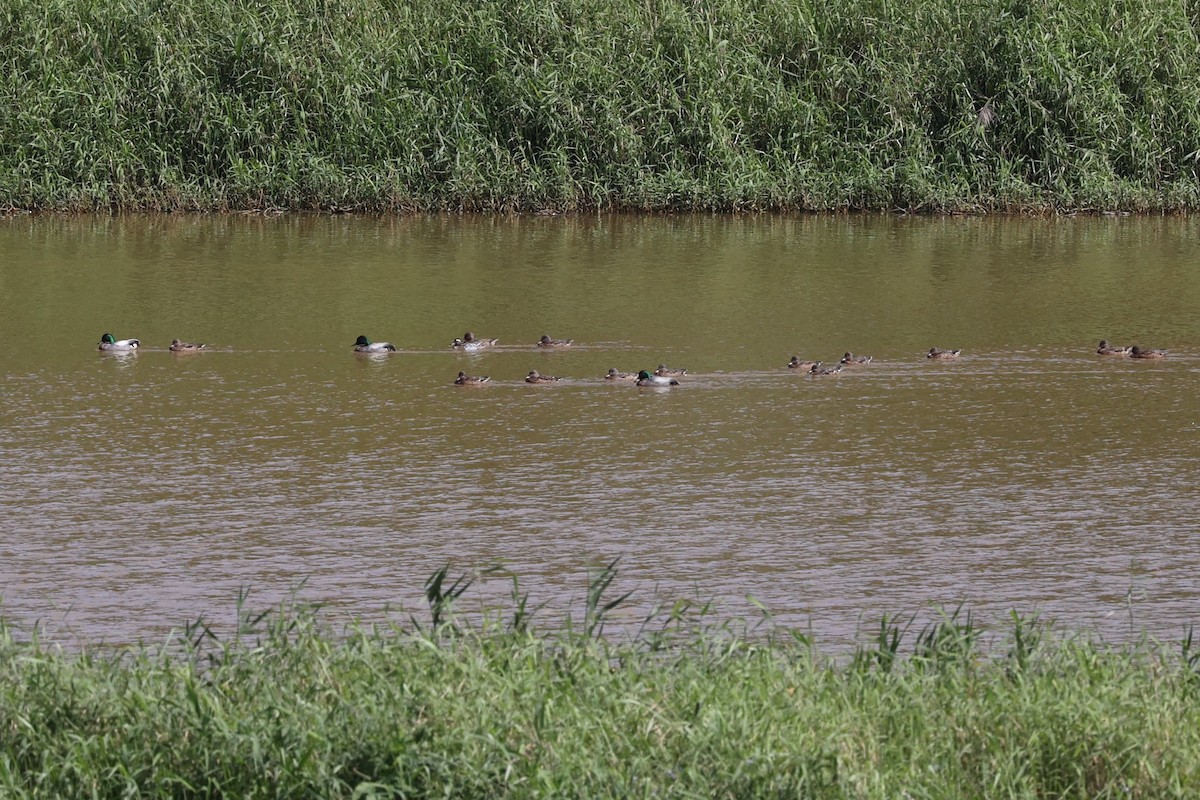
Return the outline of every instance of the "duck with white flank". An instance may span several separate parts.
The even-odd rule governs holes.
[[[98,350],[102,351],[117,352],[128,352],[136,350],[140,345],[140,340],[134,338],[117,340],[111,333],[104,333],[99,343]]]
[[[355,352],[364,353],[382,353],[395,352],[396,348],[389,342],[372,342],[364,335],[358,336],[353,348]]]
[[[638,373],[636,385],[640,387],[652,387],[665,388],[679,385],[679,381],[676,379],[667,375],[652,374],[648,370],[643,370]]]
[[[473,332],[467,331],[462,338],[455,338],[452,343],[451,347],[469,352],[478,351],[496,345],[499,339],[493,338],[477,338]]]

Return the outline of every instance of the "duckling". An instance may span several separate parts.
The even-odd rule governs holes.
[[[364,334],[357,337],[353,348],[355,352],[366,353],[376,353],[395,352],[396,348],[389,342],[378,342],[372,343]]]
[[[935,347],[931,347],[926,357],[929,359],[942,360],[950,360],[957,359],[961,353],[961,349],[948,349],[944,350]]]
[[[636,385],[640,387],[665,387],[678,386],[680,382],[676,379],[667,375],[652,374],[646,370],[643,370],[638,373]]]
[[[816,363],[810,370],[810,374],[816,376],[823,376],[834,375],[841,372],[844,368],[840,365],[841,364],[829,367],[821,367],[819,363]]]
[[[455,338],[450,346],[454,349],[459,349],[470,352],[481,350],[496,345],[499,339],[493,338],[488,338],[478,339],[472,331],[467,331],[462,338]]]
[[[561,381],[559,377],[539,374],[537,370],[531,370],[525,379],[525,382],[533,384],[543,384]]]
[[[791,369],[797,369],[805,371],[810,371],[814,365],[820,365],[822,361],[801,360],[797,355],[793,355],[787,367]]]
[[[140,346],[140,340],[135,338],[118,340],[114,338],[112,334],[108,333],[104,333],[99,343],[98,350],[104,351],[123,352],[127,352],[135,350]]]
[[[480,386],[490,381],[490,376],[471,376],[460,370],[454,383],[460,386]]]
[[[1164,349],[1144,349],[1134,345],[1129,352],[1129,357],[1140,359],[1161,359],[1166,358],[1168,352]]]
[[[1101,340],[1096,350],[1097,354],[1109,356],[1117,356],[1122,357],[1130,355],[1132,348],[1128,346],[1123,347],[1110,345],[1107,340]]]
[[[542,335],[538,343],[538,347],[550,349],[558,349],[570,347],[573,343],[573,339],[554,339],[547,335]]]
[[[169,351],[179,353],[196,352],[207,349],[207,345],[203,343],[196,343],[184,342],[178,339],[173,339],[169,348]]]
[[[872,360],[872,356],[855,356],[850,352],[846,352],[843,356],[839,363],[845,366],[852,366],[869,364]]]
[[[660,377],[680,377],[687,374],[687,370],[680,368],[669,368],[664,364],[659,364],[654,373],[654,375]]]
[[[605,376],[605,380],[612,381],[636,381],[638,378],[638,374],[634,373],[628,373],[620,372],[615,368],[610,368]]]

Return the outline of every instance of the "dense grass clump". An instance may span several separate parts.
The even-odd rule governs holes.
[[[913,210],[1191,209],[1200,206],[1200,11],[1193,0],[852,0],[830,3],[807,0],[410,0],[8,0],[0,6],[0,207],[55,209],[586,210],[908,209]]]
[[[878,641],[842,663],[823,661],[802,637],[752,638],[702,626],[679,606],[654,630],[617,644],[600,636],[604,612],[596,582],[583,625],[542,634],[531,630],[523,601],[510,619],[466,626],[450,612],[447,593],[435,587],[435,627],[328,635],[304,609],[252,621],[232,640],[217,643],[198,625],[182,650],[63,655],[46,646],[0,637],[0,797],[812,797],[829,798],[1096,797],[1147,798],[1193,796],[1200,785],[1200,686],[1190,641],[1179,656],[1145,646],[1113,651],[1083,640],[1047,637],[1046,628],[1020,620],[986,653],[969,618],[952,615],[906,644],[898,629],[884,621]]]

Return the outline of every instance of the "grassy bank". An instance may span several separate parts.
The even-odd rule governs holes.
[[[0,635],[0,795],[7,797],[795,797],[846,798],[1079,797],[1188,797],[1200,790],[1200,678],[1191,644],[1171,653],[1146,645],[1114,650],[1080,639],[1051,638],[1044,627],[1019,620],[987,649],[969,618],[954,616],[911,637],[885,622],[877,640],[840,664],[824,661],[803,637],[780,635],[762,641],[704,626],[682,605],[636,637],[615,642],[600,636],[606,610],[603,575],[593,584],[585,618],[550,632],[534,632],[522,601],[505,617],[467,627],[447,614],[449,590],[435,586],[434,625],[330,635],[304,609],[250,619],[238,636],[220,643],[195,625],[181,648],[103,656],[68,654]]]
[[[484,0],[478,2],[363,0],[9,0],[0,6],[0,206],[34,209],[295,209],[404,210],[765,209],[1191,209],[1200,205],[1200,50],[1197,39],[1200,11],[1188,0],[850,0],[836,4],[803,0]]]

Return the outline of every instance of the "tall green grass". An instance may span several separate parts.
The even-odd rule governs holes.
[[[1200,10],[1194,0],[754,0],[268,0],[8,0],[0,5],[0,209],[330,209],[376,211],[891,209],[926,210],[1173,210],[1200,206]]]
[[[606,210],[907,209],[911,210],[1188,209],[1200,206],[1200,12],[1194,0],[754,0],[337,0],[8,0],[0,5],[0,207],[59,209]]]
[[[1112,649],[1081,637],[1053,636],[1044,624],[1019,618],[986,648],[971,616],[955,613],[915,634],[885,618],[876,639],[839,663],[823,659],[806,637],[779,632],[759,638],[705,623],[700,609],[681,604],[656,617],[636,636],[600,636],[604,622],[619,600],[605,600],[611,570],[592,581],[583,622],[535,631],[526,600],[516,592],[511,610],[471,623],[454,613],[453,601],[468,585],[436,576],[426,585],[432,619],[384,629],[355,628],[334,636],[304,606],[242,617],[242,629],[221,640],[202,624],[192,626],[179,646],[111,654],[64,654],[36,641],[18,643],[7,628],[0,633],[0,797],[679,797],[960,798],[965,797],[1130,798],[1191,797],[1200,789],[1200,660],[1189,636],[1175,652],[1144,644]]]

